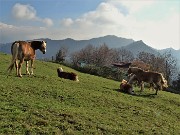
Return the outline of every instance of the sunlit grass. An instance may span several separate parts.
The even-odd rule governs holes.
[[[15,76],[15,71],[13,71],[11,75],[7,77],[6,70],[10,61],[10,55],[0,54],[0,123],[0,134],[76,134],[129,134],[168,134],[170,135],[175,134],[180,134],[180,108],[180,95],[159,91],[158,95],[154,95],[155,91],[146,89],[143,93],[139,94],[139,88],[135,88],[136,96],[129,95],[124,93],[118,92],[119,82],[81,73],[67,67],[61,65],[48,62],[39,61],[35,61],[35,71],[34,69],[35,76],[30,76],[24,75],[22,79]],[[62,79],[57,77],[56,68],[62,66],[65,71],[72,71],[78,73],[80,82],[76,82],[69,80]],[[23,73],[25,73],[25,69],[23,64]]]

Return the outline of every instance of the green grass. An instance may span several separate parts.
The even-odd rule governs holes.
[[[175,135],[180,135],[180,95],[166,92],[164,91],[159,91],[158,95],[152,95],[156,92],[154,91],[146,89],[142,94],[135,96],[129,95],[124,93],[118,92],[120,82],[114,81],[91,75],[81,73],[67,67],[54,63],[39,61],[35,61],[35,65],[36,69],[34,71],[35,76],[30,76],[24,75],[22,79],[15,76],[15,69],[8,78],[6,71],[12,56],[0,53],[0,134],[58,134],[56,135],[63,134],[73,135],[82,134],[108,134],[106,135],[115,134],[117,135],[122,134],[132,135],[137,134],[152,135],[152,134]],[[72,71],[78,73],[80,82],[76,82],[59,78],[57,77],[56,68],[62,66],[65,71]],[[25,64],[23,64],[23,73],[25,73]],[[138,93],[139,87],[134,89]]]

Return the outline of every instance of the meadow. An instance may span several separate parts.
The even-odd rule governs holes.
[[[130,135],[142,134],[147,135],[158,134],[169,135],[180,135],[180,95],[171,93],[164,91],[159,91],[158,95],[154,95],[155,91],[149,90],[148,88],[142,93],[139,92],[139,87],[135,88],[136,95],[131,95],[124,93],[118,92],[120,81],[116,81],[78,72],[72,69],[59,64],[35,60],[34,76],[23,75],[23,77],[19,78],[15,76],[15,69],[8,77],[6,71],[11,59],[10,55],[0,53],[0,134],[21,134],[32,135],[36,134],[47,135],[64,135],[93,134],[97,135],[101,134],[108,135],[114,134],[115,135],[125,134]],[[74,72],[78,74],[80,82],[76,82],[66,79],[58,78],[56,70],[59,66],[63,67],[64,71]],[[22,73],[25,73],[25,64],[23,64],[23,69]]]

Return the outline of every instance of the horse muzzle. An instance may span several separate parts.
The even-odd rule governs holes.
[[[46,52],[46,50],[42,51],[43,54],[47,53]]]

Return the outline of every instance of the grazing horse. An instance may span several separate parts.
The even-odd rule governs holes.
[[[143,82],[145,82],[149,83],[149,84],[154,86],[154,85],[156,86],[155,90],[156,88],[156,93],[155,93],[157,96],[158,90],[163,90],[161,89],[166,88],[168,87],[167,82],[161,73],[155,72],[145,71],[139,68],[135,67],[132,67],[128,69],[128,74],[132,74],[130,73],[135,74],[130,78],[129,82],[131,82],[135,79],[139,79],[138,80],[141,84],[141,91],[143,91],[144,86]]]
[[[134,74],[132,73],[128,75],[129,80],[128,81],[129,84],[134,84],[136,86],[141,86],[141,82],[142,84],[141,80],[138,80],[137,76]],[[150,85],[149,89],[153,88],[151,89],[154,90],[154,85],[155,84],[151,83],[150,84]]]
[[[44,55],[46,52],[46,42],[44,41],[33,41],[29,42],[23,41],[16,41],[12,44],[11,48],[12,58],[10,66],[8,68],[9,73],[11,73],[12,70],[15,64],[16,70],[16,75],[20,77],[22,77],[21,70],[23,62],[26,61],[26,74],[30,74],[28,68],[28,61],[31,60],[31,74],[33,74],[33,66],[35,59],[35,50],[39,49]],[[19,59],[19,64],[18,62]]]
[[[60,67],[57,69],[58,77],[66,79],[69,79],[75,81],[80,81],[78,79],[78,75],[72,72],[64,72],[62,68],[63,67]]]

